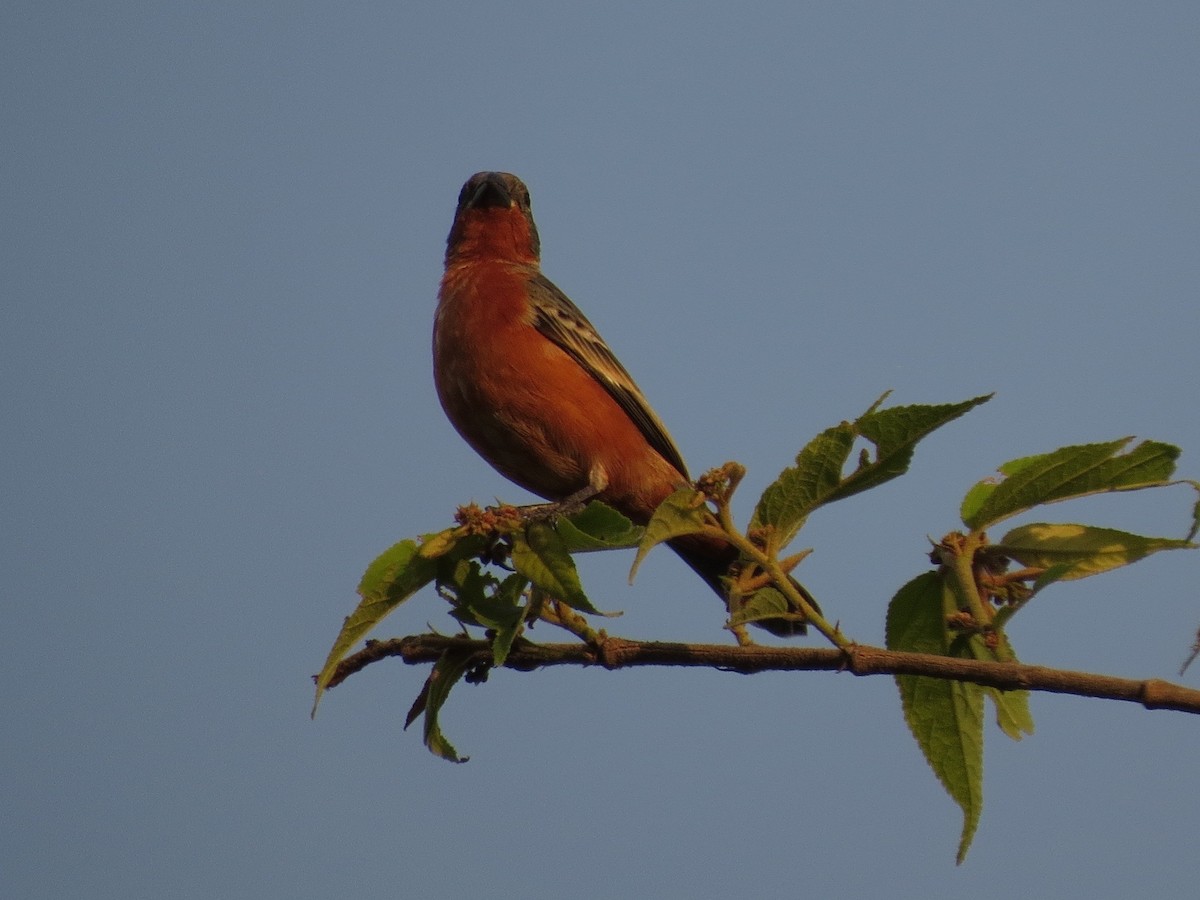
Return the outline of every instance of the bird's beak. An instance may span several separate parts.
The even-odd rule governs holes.
[[[513,199],[506,181],[498,174],[490,174],[483,178],[465,200],[463,209],[504,208],[510,208],[513,204]]]

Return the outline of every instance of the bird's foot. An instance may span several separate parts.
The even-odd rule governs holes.
[[[525,522],[550,520],[563,516],[570,516],[580,511],[603,489],[590,484],[557,502],[530,505],[517,508],[520,515]]]

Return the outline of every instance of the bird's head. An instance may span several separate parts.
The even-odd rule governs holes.
[[[454,220],[447,242],[446,264],[462,259],[493,259],[536,264],[540,255],[540,239],[532,216],[529,190],[517,176],[503,172],[481,172],[469,177],[460,192]]]

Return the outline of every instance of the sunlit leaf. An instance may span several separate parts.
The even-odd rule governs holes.
[[[434,558],[444,555],[453,549],[460,539],[461,530],[456,527],[446,529],[437,533],[423,536],[419,549],[420,555],[427,558]]]
[[[1029,706],[1030,695],[1028,691],[1020,690],[1005,691],[991,687],[985,687],[984,690],[993,703],[996,714],[996,723],[1003,733],[1014,741],[1020,741],[1024,736],[1033,734],[1035,729]]]
[[[314,715],[323,693],[333,676],[338,665],[351,648],[395,608],[434,578],[438,565],[437,560],[422,556],[416,543],[410,539],[395,544],[372,562],[362,577],[358,590],[361,600],[355,610],[346,618],[318,676],[312,714]]]
[[[1185,540],[1145,536],[1108,528],[1076,524],[1031,523],[1010,530],[994,549],[1028,567],[1045,568],[1063,566],[1056,577],[1061,580],[1078,579],[1127,565],[1161,550],[1193,548],[1197,546]]]
[[[1033,735],[1035,728],[1029,704],[1031,694],[1026,690],[1002,690],[991,687],[981,687],[994,705],[997,725],[1006,736],[1015,741],[1020,741],[1025,735]],[[998,630],[991,635],[993,642],[988,645],[979,634],[971,635],[968,640],[953,642],[960,650],[956,655],[987,661],[1019,662],[1004,631]],[[993,624],[999,629],[999,616]]]

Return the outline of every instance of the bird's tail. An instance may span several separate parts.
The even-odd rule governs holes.
[[[731,568],[740,556],[737,549],[731,544],[718,538],[692,534],[669,540],[669,545],[718,595],[728,608],[729,598],[723,579],[729,577]],[[789,617],[754,620],[752,624],[780,637],[788,637],[807,634],[805,622]],[[819,605],[804,586],[792,577],[791,583],[817,612],[821,611]]]

